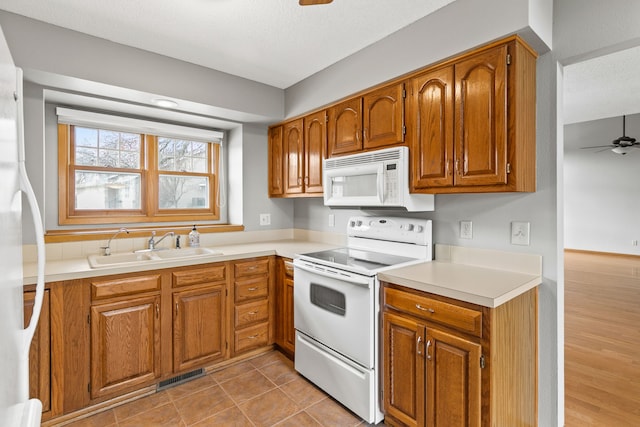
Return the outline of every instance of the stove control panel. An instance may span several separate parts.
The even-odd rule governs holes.
[[[347,227],[347,235],[350,237],[357,237],[423,245],[430,245],[432,240],[432,225],[431,220],[413,218],[391,217],[376,217],[356,216],[349,219]]]

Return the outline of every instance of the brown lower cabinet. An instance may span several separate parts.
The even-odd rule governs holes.
[[[276,291],[277,295],[276,302],[277,322],[276,343],[281,350],[291,358],[293,358],[295,351],[294,305],[293,299],[294,295],[294,275],[293,262],[290,258],[279,257],[277,260]]]
[[[54,422],[71,420],[77,414],[84,414],[153,390],[158,383],[199,368],[213,367],[239,355],[251,355],[273,345],[275,257],[271,256],[174,268],[104,276],[49,283],[38,330],[31,351],[31,394],[43,400],[45,414],[42,420]],[[25,296],[25,317],[34,298],[28,287]]]
[[[537,289],[533,289],[493,309],[418,291],[392,284],[383,283],[383,410],[385,414],[385,424],[393,426],[427,426],[431,427],[528,426],[537,425]]]

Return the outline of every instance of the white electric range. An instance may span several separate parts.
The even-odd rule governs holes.
[[[393,268],[432,260],[432,225],[430,220],[407,218],[358,216],[350,218],[347,227],[347,247],[305,254],[294,260],[294,320],[296,335],[295,369],[367,422],[375,424],[382,420],[380,393],[381,388],[379,355],[380,339],[380,284],[376,276],[378,272]]]

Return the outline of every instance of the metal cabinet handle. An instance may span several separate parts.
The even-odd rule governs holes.
[[[431,340],[428,340],[426,344],[426,352],[425,350],[427,360],[431,360],[431,355],[429,354],[429,350],[432,344]]]
[[[421,304],[415,304],[416,308],[422,311],[424,311],[428,312],[432,314],[435,313],[435,310],[431,308],[426,308],[420,305]]]
[[[157,302],[155,306],[156,312],[156,318],[159,318],[159,305]]]
[[[175,307],[175,311],[176,315],[178,315],[179,307],[179,305],[176,301]]]
[[[252,336],[248,336],[247,338],[252,340],[258,338],[258,335],[250,335]]]
[[[249,290],[247,291],[253,292],[259,289],[256,287],[252,287],[247,289]]]
[[[422,355],[421,348],[422,337],[420,336],[418,336],[416,345],[417,349],[417,353],[418,355]]]
[[[247,314],[251,315],[255,315],[258,314],[258,311],[252,311]]]

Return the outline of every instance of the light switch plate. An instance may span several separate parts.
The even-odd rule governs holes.
[[[472,226],[472,221],[460,221],[460,238],[463,239],[472,239],[473,235]]]
[[[523,245],[528,246],[530,243],[530,222],[511,222],[511,245]]]

